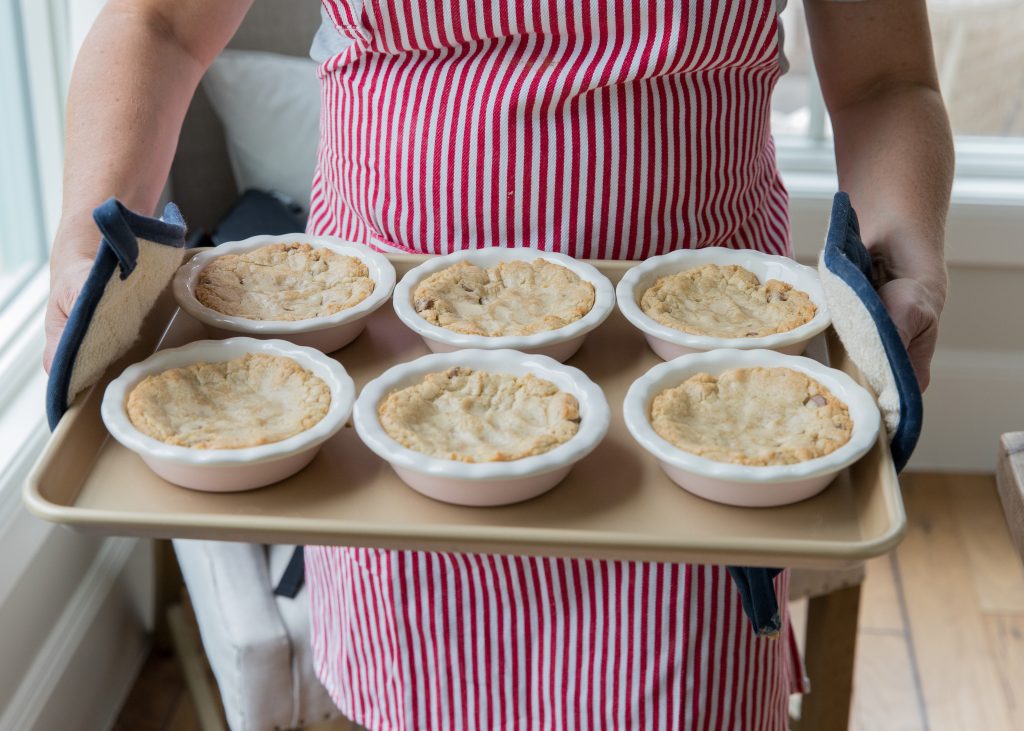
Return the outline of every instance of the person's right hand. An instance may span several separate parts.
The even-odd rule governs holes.
[[[44,369],[49,372],[52,365],[54,354],[74,303],[85,282],[93,263],[92,257],[76,252],[74,245],[62,246],[62,237],[58,234],[58,241],[55,245],[50,264],[50,290],[45,317],[44,326],[46,340],[43,359]],[[89,234],[98,239],[94,225]]]

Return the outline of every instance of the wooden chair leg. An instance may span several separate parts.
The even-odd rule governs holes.
[[[831,592],[808,600],[805,660],[812,691],[803,697],[799,721],[796,727],[799,731],[842,731],[848,728],[852,693],[860,595],[860,585]]]
[[[195,708],[199,727],[203,731],[229,731],[217,688],[208,667],[197,628],[195,627],[190,608],[180,603],[167,608],[167,622],[176,654],[180,663],[187,687]]]
[[[183,581],[171,541],[167,540],[154,540],[153,545],[154,575],[154,606],[155,610],[153,640],[153,650],[166,655],[174,651],[174,645],[168,620],[168,609],[180,601],[183,587]]]

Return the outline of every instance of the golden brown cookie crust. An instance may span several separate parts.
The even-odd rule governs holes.
[[[312,427],[323,419],[331,403],[330,389],[324,381],[288,357],[263,354],[247,354],[241,358],[215,363],[197,363],[147,376],[128,395],[126,407],[130,422],[144,434],[168,444],[201,449],[237,449],[281,441]]]
[[[594,306],[595,294],[593,285],[565,267],[544,259],[530,261],[506,261],[487,269],[463,261],[433,274],[423,280],[413,291],[413,305],[418,314],[430,323],[460,333],[488,336],[518,336],[559,329],[585,316]]]
[[[816,307],[808,294],[780,280],[768,280],[762,285],[755,274],[740,266],[709,264],[659,278],[641,297],[640,306],[647,315],[664,325],[690,334],[726,338],[757,337],[790,331],[810,321],[815,316]]]
[[[580,417],[578,402],[573,395],[559,390],[553,383],[529,374],[522,376],[492,373],[458,367],[442,372],[427,374],[419,383],[390,393],[378,406],[380,422],[386,433],[405,447],[438,458],[468,462],[511,461],[547,452],[572,438],[578,432]]]
[[[716,461],[755,466],[792,464],[828,455],[849,441],[853,426],[848,407],[820,383],[799,371],[782,367],[735,368],[716,376],[705,373],[696,374],[674,388],[664,390],[653,399],[651,407],[651,424],[656,433],[679,449]]]
[[[331,315],[354,306],[370,295],[376,286],[365,264],[358,258],[296,242],[272,244],[240,254],[228,254],[214,258],[200,273],[196,289],[196,299],[205,306],[223,314],[255,320],[276,321],[295,321]]]

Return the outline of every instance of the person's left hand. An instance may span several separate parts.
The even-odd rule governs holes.
[[[938,325],[946,294],[947,280],[944,265],[916,252],[907,257],[907,246],[900,249],[876,246],[872,250],[875,283],[880,297],[895,325],[906,348],[922,392],[926,389],[930,381],[930,368],[938,337]]]
[[[930,366],[937,342],[940,311],[935,305],[934,298],[927,290],[925,286],[916,279],[902,278],[888,281],[879,288],[878,293],[890,315],[906,348],[922,391],[926,389],[930,380]]]

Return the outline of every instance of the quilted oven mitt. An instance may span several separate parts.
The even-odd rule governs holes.
[[[908,354],[897,331],[871,281],[871,258],[860,238],[858,219],[847,194],[840,192],[834,198],[826,245],[819,263],[819,271],[834,327],[848,353],[875,393],[890,440],[890,447],[897,474],[905,467],[918,441],[923,421],[922,394]]]
[[[73,307],[55,353],[47,386],[46,404],[49,426],[53,430],[77,395],[95,383],[111,363],[124,355],[138,337],[144,319],[168,284],[182,261],[186,227],[179,211],[173,203],[168,203],[161,219],[143,216],[128,209],[112,197],[94,210],[92,214],[102,236],[94,264]]]
[[[892,455],[897,473],[905,467],[918,441],[923,419],[921,392],[906,349],[871,280],[871,258],[861,239],[857,216],[846,193],[840,192],[834,198],[825,247],[819,262],[819,272],[834,327],[847,352],[873,389],[889,436]],[[727,567],[739,592],[745,613],[759,636],[776,636],[780,630],[778,603],[773,582],[780,569]]]

